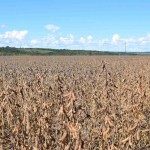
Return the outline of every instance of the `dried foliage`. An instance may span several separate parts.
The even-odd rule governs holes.
[[[0,149],[28,150],[56,149],[55,150],[107,150],[146,150],[150,149],[150,65],[150,57],[122,57],[120,58],[116,56],[112,57],[108,56],[102,57],[32,57],[19,57],[0,57]]]

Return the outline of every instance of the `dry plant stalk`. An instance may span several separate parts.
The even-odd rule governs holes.
[[[121,150],[130,149],[137,150],[141,149],[148,150],[150,146],[149,142],[150,138],[150,62],[150,58],[142,56],[123,57],[111,56],[106,57],[102,56],[80,57],[76,56],[62,57],[35,57],[25,56],[7,57],[0,57],[0,132],[0,149],[17,149],[24,150],[31,149],[38,150],[45,149],[68,150],[72,149],[77,150],[91,150],[96,149],[107,150]]]

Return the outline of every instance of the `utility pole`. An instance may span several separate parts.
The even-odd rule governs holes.
[[[125,40],[125,56],[126,54],[127,50],[126,52],[127,48],[127,42]]]

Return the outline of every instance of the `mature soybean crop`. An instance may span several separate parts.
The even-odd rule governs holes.
[[[125,56],[125,57],[110,56],[100,57],[93,56],[89,57],[66,56],[62,57],[30,57],[25,56],[11,57],[0,57],[0,149],[31,150],[49,149],[62,150],[99,150],[123,150],[127,149],[140,150],[146,150],[150,149],[150,63],[150,58],[138,56],[130,57]]]

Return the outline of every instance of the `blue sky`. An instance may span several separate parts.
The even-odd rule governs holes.
[[[127,45],[128,51],[148,51],[150,46],[150,18],[149,20],[150,12],[150,0],[42,0],[28,0],[24,1],[18,0],[0,0],[0,46],[7,46],[5,45],[20,47],[39,47],[81,49],[94,49],[99,50],[122,51],[124,50],[124,44],[126,41]]]

